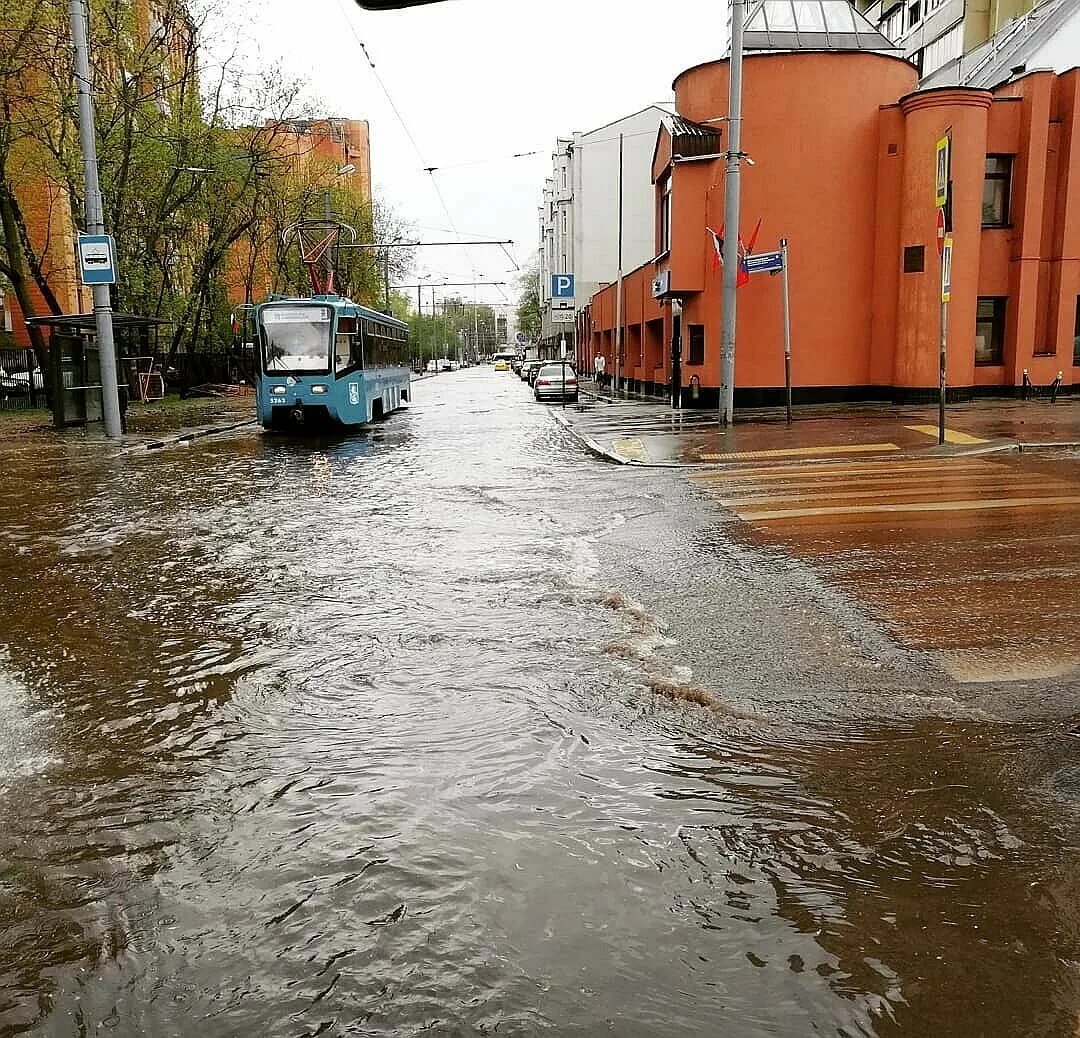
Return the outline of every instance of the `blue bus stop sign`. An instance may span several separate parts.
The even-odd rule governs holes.
[[[78,234],[78,249],[81,278],[84,285],[112,285],[116,280],[114,240],[108,235],[100,235]]]

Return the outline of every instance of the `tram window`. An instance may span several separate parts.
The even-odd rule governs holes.
[[[338,373],[349,365],[351,358],[353,336],[349,334],[343,334],[339,332],[335,338],[335,369]]]

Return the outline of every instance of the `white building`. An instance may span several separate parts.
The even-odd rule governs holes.
[[[620,134],[622,138],[622,166],[623,170],[622,269],[628,272],[654,257],[654,194],[651,169],[656,137],[661,122],[671,115],[668,109],[655,105],[594,130],[558,140],[553,157],[553,175],[545,182],[542,205],[539,209],[542,341],[551,348],[564,333],[569,349],[573,346],[574,322],[554,322],[551,294],[552,275],[569,273],[575,275],[575,295],[570,313],[583,308],[599,288],[617,279],[619,268],[619,194]]]

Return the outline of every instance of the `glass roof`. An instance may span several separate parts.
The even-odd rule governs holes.
[[[896,52],[897,48],[846,0],[751,0],[750,10],[744,26],[744,49],[749,50],[862,50]]]

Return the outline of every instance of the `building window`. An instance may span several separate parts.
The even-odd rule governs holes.
[[[1002,155],[988,155],[986,159],[982,209],[982,226],[987,227],[999,227],[1008,225],[1011,184],[1012,156]]]
[[[915,246],[908,246],[904,248],[903,257],[903,273],[922,273],[925,269],[925,247],[921,245]]]
[[[977,302],[975,353],[975,364],[980,365],[999,365],[1003,363],[1005,328],[1006,297],[979,297]]]
[[[687,329],[688,343],[687,361],[688,365],[704,365],[705,333],[704,325],[696,324],[690,324]]]
[[[915,26],[920,21],[921,13],[921,0],[916,0],[908,6],[908,17],[907,21],[909,29]]]
[[[1080,366],[1080,295],[1077,298],[1074,326],[1073,361],[1073,366]]]
[[[881,31],[890,41],[895,42],[903,35],[904,29],[904,6],[900,4],[886,16],[881,26]]]
[[[658,254],[662,255],[670,251],[671,243],[672,188],[670,174],[664,181],[661,188],[661,194],[659,206],[658,231]]]

